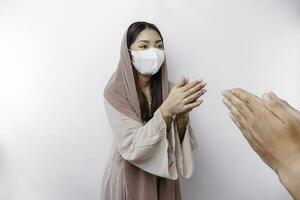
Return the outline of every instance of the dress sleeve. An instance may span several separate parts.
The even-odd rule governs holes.
[[[164,119],[159,109],[155,112],[153,117],[144,125],[136,121],[121,113],[105,100],[105,109],[111,128],[116,140],[118,151],[123,158],[143,170],[154,175],[174,180],[178,179],[178,174],[176,165],[175,156],[172,146],[175,147],[175,139],[168,139],[174,137],[175,128],[173,122],[170,130],[168,130]]]
[[[197,148],[198,144],[196,140],[195,136],[189,122],[188,123],[186,127],[186,130],[183,141],[181,143],[179,136],[177,128],[176,121],[174,126],[175,132],[175,144],[176,149],[175,151],[177,163],[177,167],[181,175],[186,178],[190,178],[193,173],[194,169],[194,158],[193,153],[194,155],[194,150]]]

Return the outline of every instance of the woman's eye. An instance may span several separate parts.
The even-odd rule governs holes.
[[[138,47],[144,49],[148,47],[145,45],[141,45],[143,46]]]
[[[158,46],[159,49],[163,49],[163,46],[161,45]]]

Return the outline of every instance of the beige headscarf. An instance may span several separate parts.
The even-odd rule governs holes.
[[[141,115],[140,106],[137,93],[133,72],[129,51],[127,47],[127,30],[124,35],[121,47],[120,58],[119,62],[118,67],[110,79],[105,88],[104,95],[106,99],[115,109],[129,117],[139,122],[142,122]],[[162,94],[163,102],[167,98],[170,88],[168,79],[166,61],[161,68],[162,88]]]

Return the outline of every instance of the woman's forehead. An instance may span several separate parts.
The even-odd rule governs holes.
[[[136,39],[135,43],[136,42],[138,42],[142,40],[146,40],[150,42],[156,42],[157,40],[161,40],[161,38],[159,34],[157,33],[158,32],[152,29],[146,29],[144,30],[140,33]]]

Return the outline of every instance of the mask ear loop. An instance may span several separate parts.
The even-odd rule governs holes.
[[[134,64],[134,62],[132,58],[133,58],[132,52],[135,52],[133,50],[129,49],[128,49],[130,56],[131,63]]]

